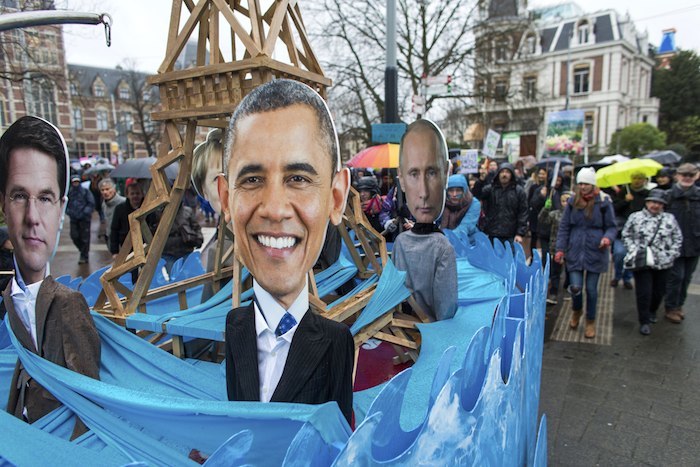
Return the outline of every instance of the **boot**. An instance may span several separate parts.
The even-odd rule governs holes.
[[[595,321],[586,319],[584,337],[590,339],[596,337]]]
[[[573,310],[572,317],[569,324],[572,329],[577,329],[583,312],[583,310]]]

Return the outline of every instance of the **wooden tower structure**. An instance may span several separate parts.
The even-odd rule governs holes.
[[[246,94],[259,85],[276,78],[287,78],[301,81],[315,89],[325,98],[327,88],[332,82],[325,76],[311,48],[297,0],[273,0],[266,10],[262,12],[259,0],[173,0],[165,59],[158,70],[158,74],[149,78],[148,82],[159,86],[162,109],[152,114],[152,119],[164,122],[164,130],[156,163],[151,167],[152,183],[141,207],[129,216],[130,232],[111,268],[101,278],[103,290],[95,306],[96,310],[118,321],[135,312],[139,306],[150,300],[174,293],[179,293],[181,307],[186,307],[185,289],[209,281],[217,281],[237,272],[219,267],[214,271],[182,283],[149,290],[150,284],[190,177],[197,126],[226,128],[228,117]],[[187,43],[196,37],[196,66],[178,70],[176,64]],[[134,270],[140,271],[132,291],[117,281],[120,276]],[[156,231],[152,235],[145,223],[146,216],[155,211],[163,211]],[[172,185],[165,175],[165,167],[179,161],[179,173]],[[217,249],[223,258],[234,253]],[[219,228],[219,238],[224,238],[223,223]]]
[[[147,81],[159,87],[162,109],[152,113],[152,119],[164,122],[164,129],[155,164],[151,168],[152,182],[142,205],[129,216],[130,232],[112,266],[101,278],[103,289],[94,307],[100,313],[120,323],[150,300],[178,293],[180,309],[187,309],[186,290],[206,282],[219,283],[232,277],[234,288],[232,307],[240,303],[241,266],[233,246],[224,251],[224,237],[231,234],[222,220],[219,225],[216,267],[214,271],[177,283],[151,289],[151,282],[190,178],[197,127],[227,127],[229,117],[245,95],[261,84],[279,78],[293,79],[307,84],[325,98],[330,81],[324,74],[312,50],[296,0],[270,0],[270,6],[263,12],[259,0],[173,0],[168,37],[166,56],[156,75]],[[385,240],[381,234],[373,230],[363,213],[357,193],[352,190],[339,232],[351,253],[360,278],[367,278],[375,273],[380,274],[388,258]],[[393,310],[389,311],[355,336],[356,347],[374,335],[415,352],[417,345],[401,328],[412,328],[413,322],[401,324],[401,320],[395,320]],[[328,312],[318,292],[313,273],[309,273],[310,302],[315,311],[335,320],[343,321],[360,312],[368,303],[375,290],[376,284]],[[197,46],[194,67],[179,69],[176,65],[187,44],[196,35]],[[118,281],[121,275],[137,270],[139,274],[132,291]],[[153,235],[146,224],[146,216],[155,211],[162,213],[156,230]],[[166,166],[179,162],[179,173],[172,184],[165,174]],[[233,267],[221,266],[233,255]]]

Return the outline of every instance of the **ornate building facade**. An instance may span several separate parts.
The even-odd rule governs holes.
[[[628,16],[622,16],[612,9],[590,13],[585,12],[573,2],[529,11],[525,0],[486,0],[480,4],[480,22],[475,31],[475,57],[474,104],[466,113],[467,123],[464,140],[477,148],[486,129],[490,128],[502,133],[516,134],[519,138],[519,156],[540,155],[544,152],[547,113],[554,111],[579,109],[584,111],[588,145],[592,154],[603,154],[615,150],[607,147],[614,132],[633,123],[644,122],[656,125],[658,121],[659,100],[651,97],[651,76],[655,62],[650,52],[647,35],[638,33]]]

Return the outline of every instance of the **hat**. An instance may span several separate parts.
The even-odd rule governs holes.
[[[465,194],[468,190],[467,182],[464,175],[458,174],[449,176],[448,182],[447,189],[454,188],[461,188]]]
[[[595,169],[591,167],[583,167],[578,173],[576,177],[576,184],[583,183],[595,186],[597,186]]]
[[[659,177],[665,177],[672,178],[675,173],[674,169],[669,167],[665,167],[661,169],[660,169],[658,173],[656,175],[657,179]]]
[[[361,178],[357,183],[356,187],[357,191],[365,191],[370,192],[373,196],[380,193],[378,182],[375,176],[366,176]]]
[[[76,181],[81,181],[81,177],[78,175],[77,174],[73,174],[70,179],[71,182]]]
[[[678,168],[676,173],[681,175],[684,174],[693,175],[697,174],[698,170],[698,169],[694,164],[690,163],[682,163]]]
[[[652,189],[649,193],[647,197],[645,198],[645,202],[648,201],[654,201],[659,202],[665,205],[667,204],[666,194],[664,190],[658,189]]]

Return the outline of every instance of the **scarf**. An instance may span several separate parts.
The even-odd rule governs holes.
[[[368,200],[364,207],[363,206],[363,211],[368,217],[376,215],[381,211],[382,201],[380,196],[376,195],[369,200]]]
[[[412,232],[418,235],[427,235],[433,233],[439,233],[444,234],[440,229],[435,223],[415,223],[411,231]]]
[[[457,227],[470,207],[472,202],[473,196],[470,192],[466,192],[458,201],[451,201],[448,196],[445,202],[445,207],[440,224],[441,228],[449,229],[453,229]]]
[[[594,187],[592,191],[588,194],[584,195],[578,190],[576,194],[574,200],[574,206],[576,209],[580,209],[584,210],[585,217],[589,219],[592,218],[595,200],[598,195],[600,191],[598,187]]]

